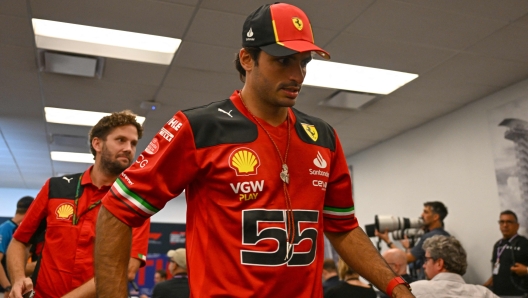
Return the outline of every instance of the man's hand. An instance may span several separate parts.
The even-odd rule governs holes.
[[[405,249],[406,250],[408,250],[410,247],[409,241],[406,234],[405,236],[404,234],[404,239],[400,240],[400,242]]]
[[[512,272],[513,272],[519,276],[525,276],[528,274],[527,270],[527,266],[523,264],[519,263],[516,263],[510,268]]]
[[[379,237],[381,239],[386,243],[388,243],[390,242],[389,238],[389,234],[388,230],[385,230],[383,233],[379,232],[376,228],[375,232],[375,236]]]
[[[127,273],[128,281],[134,281],[137,272],[140,268],[141,262],[139,259],[131,258],[130,258],[128,266],[128,271]]]
[[[6,297],[13,298],[23,298],[22,295],[32,290],[33,288],[33,284],[31,279],[27,277],[26,278],[18,280],[12,285],[12,288],[9,296]]]

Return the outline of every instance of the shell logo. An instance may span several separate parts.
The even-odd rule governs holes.
[[[66,220],[70,219],[73,214],[73,205],[69,203],[64,203],[60,205],[59,205],[56,210],[55,212],[58,220]]]
[[[238,148],[232,152],[229,158],[228,162],[230,167],[235,170],[237,176],[244,176],[255,175],[257,174],[257,170],[260,165],[260,160],[257,154],[252,150],[248,148]]]

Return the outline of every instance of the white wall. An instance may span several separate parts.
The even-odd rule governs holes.
[[[489,110],[514,100],[528,97],[528,79],[480,100],[452,113],[428,123],[352,156],[347,160],[353,167],[353,175],[356,213],[361,225],[373,223],[375,215],[392,215],[408,217],[419,217],[423,207],[423,202],[437,200],[442,201],[448,208],[449,214],[445,221],[447,230],[461,241],[468,254],[468,269],[464,279],[471,283],[481,283],[491,276],[490,261],[494,242],[501,238],[497,221],[501,211],[497,188],[488,121]]]
[[[8,188],[0,188],[0,217],[13,217],[15,214],[17,201],[21,198],[25,196],[31,196],[35,197],[39,191],[38,189],[30,189]]]

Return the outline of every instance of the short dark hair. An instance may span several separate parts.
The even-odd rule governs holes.
[[[434,213],[439,215],[440,217],[440,221],[443,222],[443,221],[448,214],[448,210],[447,209],[443,203],[438,201],[433,201],[429,202],[425,202],[423,206],[430,207],[433,212]]]
[[[239,73],[239,77],[242,82],[245,82],[246,72],[244,68],[242,66],[240,60],[239,53],[237,53],[234,61],[235,65],[235,67]],[[256,47],[244,47],[244,48],[255,62],[255,65],[258,66],[258,61],[260,54],[262,50],[260,48]]]
[[[509,210],[504,210],[506,211],[503,211],[499,214],[502,215],[512,215],[515,219],[516,223],[518,221],[518,217],[517,216],[513,211]]]
[[[114,128],[126,125],[133,125],[136,127],[138,134],[138,139],[141,139],[143,131],[142,127],[136,120],[136,115],[129,110],[125,110],[120,112],[115,112],[110,115],[104,117],[94,126],[92,128],[89,133],[90,150],[94,157],[96,156],[96,152],[92,144],[92,140],[96,137],[102,140],[106,140],[106,137],[111,133]]]
[[[159,274],[161,278],[166,279],[167,279],[167,274],[165,270],[159,269],[160,270],[156,270],[156,272],[154,272]]]
[[[337,268],[334,260],[329,258],[330,259],[324,259],[323,265],[323,269],[330,272],[337,272]]]
[[[16,210],[16,214],[21,214],[21,215],[25,214],[34,200],[35,199],[31,196],[25,196],[18,200]]]

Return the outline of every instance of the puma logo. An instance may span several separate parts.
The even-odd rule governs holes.
[[[69,184],[70,182],[70,181],[74,178],[61,177],[68,182]]]
[[[231,110],[228,112],[227,112],[222,109],[218,108],[218,111],[226,114],[232,118],[233,117],[230,113],[233,111]]]

